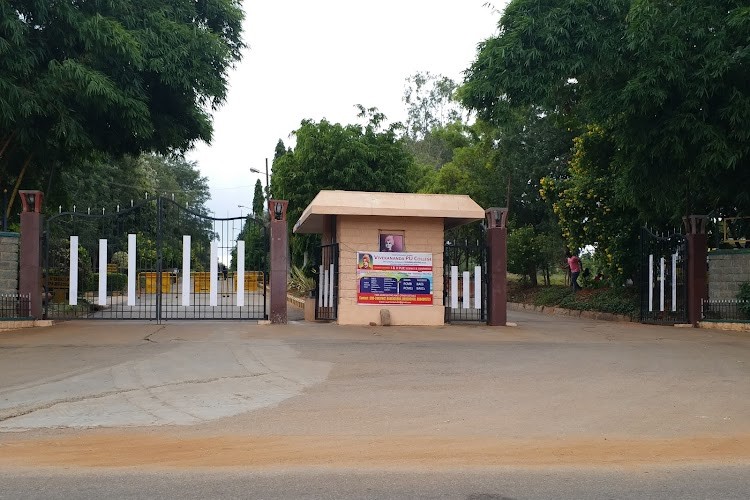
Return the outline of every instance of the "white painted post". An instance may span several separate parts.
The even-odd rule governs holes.
[[[672,300],[671,302],[672,306],[672,310],[674,313],[677,309],[677,266],[678,252],[672,255]]]
[[[245,264],[245,241],[240,239],[237,243],[237,274],[236,305],[243,308],[244,304],[245,289],[244,286]]]
[[[323,302],[322,306],[325,307],[329,307],[328,304],[328,299],[329,273],[327,269],[324,271],[323,286]]]
[[[458,266],[451,266],[451,309],[458,309]]]
[[[106,305],[107,297],[107,239],[99,239],[99,259],[98,302],[100,306]]]
[[[190,307],[190,293],[191,271],[191,235],[183,235],[182,273],[182,290],[181,305],[185,307]]]
[[[334,307],[334,282],[335,276],[334,269],[334,265],[332,262],[329,267],[329,288],[328,290],[329,294],[329,298],[328,302],[330,307]]]
[[[476,266],[474,272],[474,285],[475,290],[474,301],[474,309],[481,309],[482,290],[481,275],[481,266]]]
[[[319,268],[318,281],[318,303],[319,307],[323,307],[323,302],[324,280],[324,266],[320,264]]]
[[[211,241],[210,246],[210,260],[211,258],[210,267],[210,306],[214,307],[218,306],[218,241]]]
[[[653,277],[654,257],[652,253],[649,256],[649,312],[653,312]]]
[[[128,262],[127,273],[128,287],[127,306],[135,306],[136,296],[136,234],[128,234]]]
[[[70,236],[70,258],[69,281],[69,305],[77,305],[78,285],[78,236]]]
[[[462,285],[463,291],[463,299],[462,301],[463,305],[463,309],[469,309],[470,297],[469,298],[470,292],[470,274],[467,270],[462,273],[463,281]]]
[[[660,261],[660,310],[662,313],[665,309],[665,258],[661,256]]]

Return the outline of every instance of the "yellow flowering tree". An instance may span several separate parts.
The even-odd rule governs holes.
[[[621,283],[635,274],[638,263],[638,229],[639,225],[636,211],[625,204],[618,202],[617,184],[613,180],[616,169],[613,159],[615,146],[606,132],[600,125],[592,125],[581,135],[574,139],[574,148],[567,178],[558,179],[546,177],[541,180],[540,195],[551,204],[555,214],[558,218],[563,236],[570,249],[594,248],[594,272],[601,271],[607,280],[613,283]]]

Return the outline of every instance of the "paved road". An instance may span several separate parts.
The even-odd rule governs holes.
[[[298,323],[280,327],[238,322],[170,322],[162,326],[146,323],[70,322],[42,330],[0,333],[0,493],[8,497],[40,498],[52,490],[67,498],[101,498],[103,485],[110,485],[113,497],[185,497],[245,496],[255,498],[394,498],[746,498],[750,473],[750,398],[750,338],[749,334],[587,321],[517,312],[509,318],[520,326],[500,329],[479,326],[429,328],[381,327],[354,328]]]
[[[285,470],[270,472],[229,471],[133,472],[98,471],[94,472],[49,472],[27,471],[10,473],[0,472],[0,499],[40,499],[61,498],[75,500],[98,500],[104,498],[171,498],[203,500],[217,498],[298,499],[379,499],[412,498],[482,500],[541,499],[571,500],[643,498],[657,500],[746,499],[750,486],[748,468],[732,466],[694,468],[652,468],[644,470],[618,470],[554,469],[537,470],[509,469],[486,471],[469,470],[452,472],[368,471]]]

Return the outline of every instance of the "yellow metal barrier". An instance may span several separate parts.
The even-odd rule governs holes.
[[[154,272],[143,272],[139,274],[139,287],[142,287],[146,294],[155,294],[157,291],[157,277],[158,273]],[[175,273],[166,273],[162,272],[162,293],[171,293],[172,278],[176,278]]]
[[[254,292],[260,290],[264,283],[264,273],[257,271],[249,271],[244,273],[244,286],[245,292]],[[233,277],[234,290],[238,289],[237,288],[237,274],[235,273]]]
[[[210,291],[210,272],[195,272],[191,274],[193,278],[193,289],[194,293],[202,293]]]

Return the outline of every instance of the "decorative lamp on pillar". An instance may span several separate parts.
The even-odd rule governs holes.
[[[21,199],[22,205],[22,212],[28,212],[41,213],[43,198],[43,192],[36,190],[20,190],[19,193]]]
[[[288,204],[288,201],[284,200],[280,200],[270,199],[268,208],[270,213],[273,214],[273,218],[278,221],[282,220],[286,221],[286,212]]]
[[[500,208],[494,207],[486,210],[485,212],[487,227],[488,229],[493,228],[507,228],[507,222],[508,208],[506,207]]]

